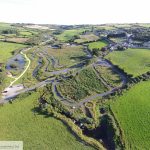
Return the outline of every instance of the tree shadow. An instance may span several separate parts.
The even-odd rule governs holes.
[[[45,117],[43,118],[51,118],[49,117],[53,118],[52,117],[59,121],[61,121],[65,126],[68,132],[69,132],[75,137],[76,141],[80,142],[85,145],[88,146],[89,146],[93,147],[87,143],[80,138],[71,128],[67,123],[59,118],[56,117],[46,111],[44,111],[39,107],[38,106],[31,109],[31,110],[34,114],[36,118],[36,115],[41,115]]]
[[[76,61],[83,61],[89,59],[89,57],[85,56],[72,56],[74,57],[70,57],[70,59],[74,59]]]

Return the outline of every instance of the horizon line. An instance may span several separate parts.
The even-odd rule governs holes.
[[[0,21],[0,23],[13,24],[33,24],[37,25],[35,24],[42,25],[108,25],[123,24],[150,24],[150,23],[146,22],[148,23],[144,22],[123,22],[125,23],[119,22],[105,23],[85,23],[71,24],[65,24],[61,23],[63,24],[57,23],[42,23],[28,22],[10,22]]]

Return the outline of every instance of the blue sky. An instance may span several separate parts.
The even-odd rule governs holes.
[[[0,22],[15,22],[36,23],[59,24],[91,24],[114,23],[150,23],[149,0],[0,0]]]

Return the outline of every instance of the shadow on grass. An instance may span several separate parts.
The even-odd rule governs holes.
[[[78,56],[76,57],[72,57],[69,59],[74,59],[76,61],[82,61],[90,58],[86,56]]]
[[[73,133],[73,135],[76,139],[76,141],[80,142],[85,145],[88,146],[89,146],[93,147],[84,141],[82,140],[81,139],[72,129],[67,123],[59,118],[56,117],[51,114],[50,115],[47,111],[43,111],[40,107],[35,107],[32,109],[30,110],[34,113],[35,117],[37,115],[42,115],[45,117],[43,118],[48,118],[52,117],[58,120],[59,121],[60,121],[67,127],[67,131],[69,131],[72,135]]]

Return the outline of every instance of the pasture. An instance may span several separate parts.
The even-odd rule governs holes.
[[[1,63],[5,63],[13,54],[14,51],[17,50],[21,49],[27,46],[25,46],[25,45],[13,43],[1,42],[0,43],[0,61]]]
[[[115,116],[119,123],[121,128],[123,131],[123,136],[125,141],[126,147],[126,149],[130,149],[145,150],[150,148],[150,144],[149,140],[150,134],[150,101],[149,103],[150,93],[149,91],[150,87],[150,81],[145,81],[147,82],[142,82],[136,85],[129,90],[124,93],[123,96],[117,97],[116,96],[115,101],[112,101],[110,105],[113,112],[114,112]]]
[[[57,39],[63,42],[66,42],[70,40],[75,36],[81,35],[80,34],[84,31],[86,30],[84,29],[74,29],[70,30],[66,30],[64,31],[60,34],[55,37],[59,38]]]
[[[93,34],[89,34],[85,35],[81,35],[79,36],[80,38],[75,40],[74,42],[79,43],[77,44],[84,43],[93,41],[97,41],[99,38],[99,37]]]
[[[100,49],[106,46],[107,46],[107,42],[103,41],[96,41],[98,42],[93,42],[88,44],[88,47],[90,50],[95,49]]]
[[[32,36],[32,33],[28,31],[22,31],[19,33],[21,36],[25,36],[26,37],[27,36],[28,37]]]
[[[122,69],[129,74],[133,75],[134,77],[142,74],[148,72],[146,71],[150,71],[150,50],[146,49],[128,49],[124,51],[115,51],[106,56],[107,59],[111,61],[114,65],[117,65]]]

